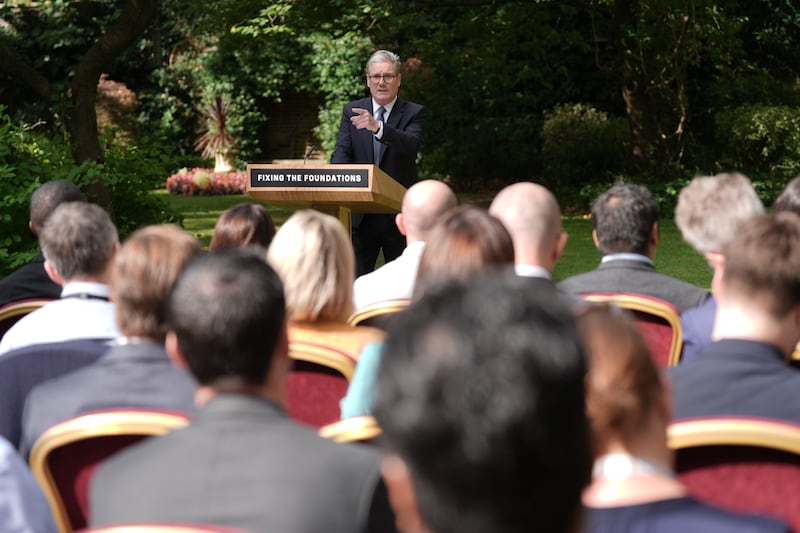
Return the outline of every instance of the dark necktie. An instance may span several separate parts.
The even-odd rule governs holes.
[[[383,145],[373,134],[373,139],[374,161],[375,165],[379,164],[382,156],[383,150]],[[378,109],[375,115],[375,119],[379,122],[382,122],[384,117],[385,109],[382,105]]]

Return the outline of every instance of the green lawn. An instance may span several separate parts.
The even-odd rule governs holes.
[[[662,220],[660,224],[660,244],[655,261],[657,268],[662,272],[705,288],[710,287],[711,273],[704,259],[683,241],[677,228],[672,220]],[[209,243],[216,220],[221,212],[238,203],[252,201],[245,195],[219,196],[172,196],[161,190],[155,193],[167,199],[172,208],[183,215],[185,229],[198,237],[206,247]],[[554,272],[554,278],[558,280],[595,268],[599,262],[600,258],[591,238],[592,225],[589,219],[578,217],[565,217],[563,223],[564,229],[569,235],[569,240],[563,255]],[[271,214],[277,226],[283,223],[292,212],[264,204]],[[460,200],[480,205],[485,204],[480,199],[469,197]]]

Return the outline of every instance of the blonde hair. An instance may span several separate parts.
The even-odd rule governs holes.
[[[278,230],[268,250],[267,260],[279,275],[284,285],[288,319],[294,321],[345,321],[353,310],[354,253],[349,239],[341,223],[335,218],[313,210],[301,210],[292,215]]]

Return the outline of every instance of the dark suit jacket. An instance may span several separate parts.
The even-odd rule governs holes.
[[[565,279],[558,284],[558,288],[574,294],[583,294],[591,292],[627,292],[647,295],[661,299],[671,303],[681,312],[687,309],[701,305],[710,296],[709,292],[696,286],[657,272],[653,266],[639,261],[620,259],[601,263],[597,269]]]
[[[398,98],[385,124],[381,141],[385,146],[379,167],[405,187],[409,187],[417,181],[416,161],[422,137],[422,131],[426,113],[424,106]],[[373,133],[366,129],[359,130],[352,125],[350,118],[355,115],[352,111],[353,108],[363,108],[372,111],[372,98],[369,97],[345,104],[334,151],[331,156],[331,163],[374,164]]]
[[[162,345],[147,342],[114,346],[100,359],[88,366],[40,385],[31,391],[25,404],[20,452],[26,457],[36,439],[45,431],[57,423],[78,415],[100,409],[123,407],[157,408],[189,412],[194,412],[195,381],[185,370],[175,367],[169,359]]]
[[[697,356],[708,345],[712,342],[712,333],[717,307],[715,298],[712,296],[708,300],[698,307],[687,310],[681,317],[681,321],[683,336],[683,344],[680,362],[682,363]]]
[[[61,287],[51,280],[44,269],[44,255],[41,252],[29,263],[19,268],[0,281],[0,306],[21,300],[42,298],[57,299],[61,293]]]
[[[23,410],[26,397],[35,386],[50,379],[63,375],[95,362],[99,358],[109,349],[108,340],[77,339],[63,342],[37,344],[10,351],[0,357],[0,434],[12,443],[16,448],[20,445]]]
[[[702,416],[732,415],[770,417],[800,423],[800,400],[797,395],[800,390],[800,372],[789,365],[784,356],[776,347],[761,342],[733,339],[723,339],[707,346],[697,357],[670,369],[674,410],[673,417],[677,419]]]
[[[349,533],[394,531],[394,518],[389,509],[379,470],[379,455],[372,450],[354,445],[341,445],[318,437],[314,431],[291,420],[273,403],[261,397],[232,394],[217,396],[197,412],[189,426],[125,450],[100,467],[92,480],[90,493],[91,525],[95,526],[126,522],[159,521],[184,521],[224,525],[258,533]]]

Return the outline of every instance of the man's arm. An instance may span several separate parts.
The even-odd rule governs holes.
[[[413,156],[415,159],[422,140],[423,127],[426,117],[426,110],[423,106],[409,102],[406,106],[402,119],[397,128],[385,123],[382,136],[380,141],[388,147],[397,152]]]

